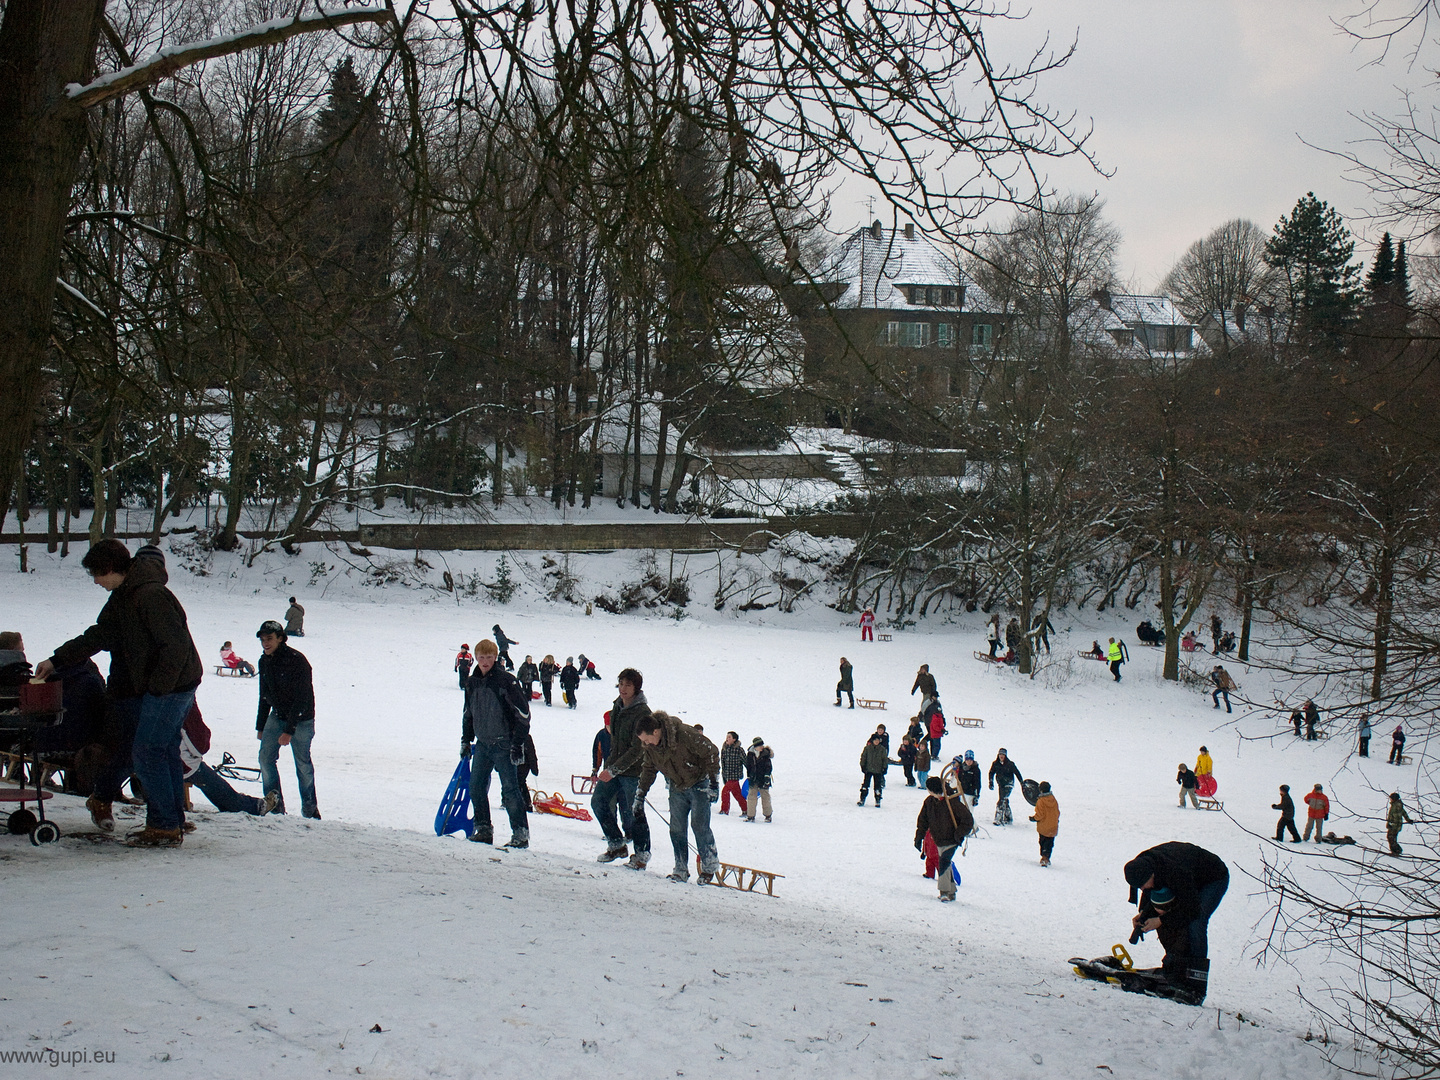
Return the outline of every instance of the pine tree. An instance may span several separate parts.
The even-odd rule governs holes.
[[[1409,322],[1410,308],[1410,293],[1404,241],[1399,242],[1398,251],[1393,244],[1390,234],[1385,232],[1365,282],[1366,300],[1363,321],[1363,332],[1368,336],[1393,336],[1403,331]]]
[[[1390,232],[1384,233],[1369,274],[1366,279],[1366,290],[1369,294],[1371,303],[1378,303],[1388,298],[1388,291],[1394,279],[1395,273],[1395,263],[1394,252]]]
[[[1355,244],[1339,213],[1311,192],[1299,200],[1290,215],[1281,217],[1266,248],[1266,261],[1280,272],[1287,287],[1291,317],[1299,340],[1309,343],[1325,342],[1335,346],[1356,315],[1359,299],[1357,286],[1360,269],[1350,263]]]

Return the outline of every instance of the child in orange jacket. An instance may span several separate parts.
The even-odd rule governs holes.
[[[1050,866],[1055,841],[1058,831],[1060,813],[1057,800],[1052,793],[1050,783],[1046,780],[1039,785],[1040,794],[1035,805],[1035,812],[1030,819],[1036,823],[1039,840],[1040,864],[1043,868]]]

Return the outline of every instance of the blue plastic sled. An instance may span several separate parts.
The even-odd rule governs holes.
[[[435,831],[438,837],[459,831],[468,836],[474,827],[469,792],[471,772],[469,759],[462,759],[458,764],[443,798],[435,819]]]
[[[748,779],[747,779],[741,783],[741,798],[748,803],[749,793],[749,786]]]
[[[955,863],[952,861],[950,869],[951,875],[957,887],[961,884],[961,876]]]

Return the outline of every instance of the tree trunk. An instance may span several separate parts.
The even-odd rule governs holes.
[[[1374,657],[1370,695],[1372,700],[1380,702],[1388,661],[1388,649],[1393,613],[1395,550],[1388,541],[1382,541],[1376,575],[1375,618],[1373,643]]]
[[[87,81],[92,71],[104,0],[8,0],[0,27],[0,253],[0,370],[0,520],[4,519],[38,412],[61,253],[61,239],[69,208],[71,188],[87,133],[84,111],[69,104],[63,91],[66,83]]]

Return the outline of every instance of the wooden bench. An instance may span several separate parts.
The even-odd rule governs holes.
[[[877,635],[877,640],[881,642],[888,642],[892,641],[892,633],[880,632]]]
[[[773,888],[775,879],[785,877],[785,875],[722,862],[713,880],[713,884],[742,891],[753,892],[758,884],[764,883],[766,895],[774,896]],[[751,876],[747,886],[745,878],[747,872]]]
[[[870,709],[887,710],[887,701],[882,699],[873,699],[856,697],[856,702],[861,708]]]
[[[955,726],[965,728],[983,728],[984,722],[982,718],[964,717],[952,719],[952,722]]]
[[[251,678],[256,676],[239,668],[231,668],[223,664],[217,664],[213,666],[216,675],[224,677],[230,677]]]
[[[1223,811],[1223,801],[1213,797],[1199,797],[1197,800],[1198,808],[1211,811]]]

